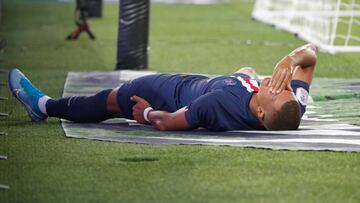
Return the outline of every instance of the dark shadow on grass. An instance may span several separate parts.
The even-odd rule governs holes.
[[[160,160],[158,159],[160,158],[150,157],[125,157],[127,158],[120,159],[120,161],[127,162],[152,162]]]

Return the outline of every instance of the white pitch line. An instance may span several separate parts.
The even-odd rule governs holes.
[[[9,189],[11,188],[7,185],[0,184],[0,189]]]
[[[327,118],[334,117],[334,115],[329,114],[325,114],[323,115],[318,115],[322,118]]]
[[[325,130],[359,130],[359,136],[360,134],[360,127],[348,124],[341,123],[339,124],[329,124],[311,125],[300,125],[300,130],[303,129],[308,129],[317,130],[315,129],[322,130],[320,129]]]
[[[305,115],[304,115],[302,119],[302,120],[311,121],[325,121],[323,122],[328,121],[328,122],[335,121],[339,121],[337,119],[333,119],[319,118],[310,118]]]
[[[322,107],[320,107],[315,106],[309,105],[305,108],[310,109],[318,109]]]

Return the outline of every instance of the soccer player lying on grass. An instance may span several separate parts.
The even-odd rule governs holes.
[[[150,124],[161,130],[188,130],[203,127],[210,130],[243,130],[256,129],[279,130],[296,130],[300,124],[301,118],[305,111],[309,89],[312,80],[317,57],[315,45],[308,44],[295,50],[278,62],[273,71],[272,78],[264,78],[260,85],[255,72],[250,68],[244,68],[229,76],[222,76],[211,78],[200,75],[166,74],[156,74],[142,77],[126,82],[119,88],[104,90],[92,96],[73,96],[56,100],[47,96],[39,90],[17,69],[13,69],[9,74],[9,86],[14,96],[23,104],[32,120],[37,121],[45,120],[48,116],[61,118],[76,122],[88,123],[95,122],[100,122],[110,118],[119,117],[134,119],[141,124]]]

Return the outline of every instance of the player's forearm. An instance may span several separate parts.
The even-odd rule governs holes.
[[[168,130],[168,120],[171,120],[171,114],[167,112],[163,111],[152,111],[148,113],[148,118],[151,124],[155,127],[160,130]]]
[[[289,61],[292,68],[294,68],[300,66],[301,68],[314,67],[316,63],[317,57],[317,48],[312,44],[308,44],[298,48],[293,51],[286,57]]]
[[[148,117],[150,123],[158,129],[162,131],[180,130],[184,130],[189,129],[189,126],[182,116],[183,115],[178,115],[181,113],[181,109],[180,112],[168,113],[170,112],[162,111],[153,111],[149,112]]]
[[[271,93],[275,94],[279,94],[284,89],[292,90],[290,82],[294,79],[304,81],[310,84],[312,79],[313,72],[315,67],[317,58],[317,53],[316,55],[317,50],[315,46],[311,44],[308,44],[303,46],[296,49],[277,63],[274,69],[270,83],[271,88],[270,89]]]
[[[291,71],[292,70],[298,66],[302,68],[313,67],[315,66],[317,58],[317,50],[315,46],[311,44],[308,44],[303,46],[296,49],[282,59],[275,67],[275,69],[280,66],[284,67],[288,67]]]

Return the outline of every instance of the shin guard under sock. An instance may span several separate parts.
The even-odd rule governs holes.
[[[106,105],[108,96],[112,90],[108,89],[109,90],[104,90],[92,96],[74,96],[60,99],[56,100],[51,99],[47,101],[46,106],[46,111],[49,116],[61,118],[75,122],[86,123],[99,122],[111,118],[111,114],[107,113]]]

